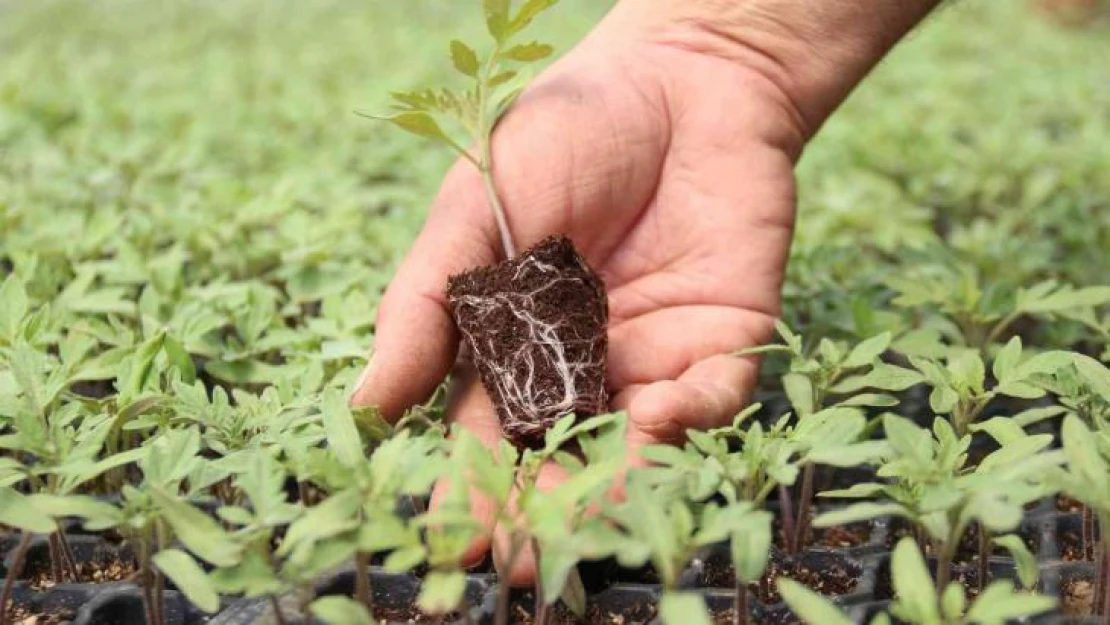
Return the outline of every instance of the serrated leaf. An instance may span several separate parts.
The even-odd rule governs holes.
[[[0,492],[0,524],[20,529],[26,532],[41,534],[48,534],[58,530],[55,522],[50,516],[42,512],[28,501],[26,496],[9,487],[1,487]]]
[[[1006,549],[1015,563],[1019,580],[1024,588],[1031,589],[1036,587],[1040,578],[1039,566],[1035,556],[1019,535],[1013,534],[993,538],[994,543]]]
[[[508,29],[510,35],[519,33],[527,27],[539,14],[555,5],[559,0],[527,0],[516,15],[509,24]]]
[[[14,274],[8,276],[0,286],[0,338],[12,341],[15,337],[21,323],[28,310],[28,297],[21,281]]]
[[[823,596],[811,590],[804,585],[792,579],[785,577],[779,577],[776,581],[776,586],[778,591],[794,613],[808,625],[852,625],[853,621],[840,608]]]
[[[1022,343],[1019,336],[1015,336],[998,352],[992,364],[992,372],[995,378],[1002,384],[1011,378],[1020,360],[1022,351]]]
[[[848,524],[860,521],[871,520],[888,516],[907,516],[907,509],[900,504],[888,503],[861,502],[846,507],[842,509],[825,512],[814,518],[812,526],[822,528]]]
[[[177,549],[167,549],[153,555],[153,562],[193,604],[205,612],[211,614],[217,612],[220,606],[220,598],[211,580],[202,568],[186,553]]]
[[[1000,580],[989,585],[972,605],[966,616],[967,622],[982,625],[1002,625],[1015,619],[1038,615],[1053,609],[1058,602],[1054,599],[1043,595],[1015,592],[1011,580]]]
[[[479,61],[476,52],[464,43],[458,40],[451,40],[450,47],[451,58],[455,68],[461,73],[470,77],[476,77],[479,70]]]
[[[214,519],[200,510],[158,488],[153,488],[151,494],[159,509],[160,515],[170,526],[179,540],[189,551],[215,566],[233,566],[238,560],[243,548]]]
[[[747,514],[742,523],[732,531],[730,539],[731,552],[735,573],[742,582],[747,583],[758,581],[764,573],[772,544],[772,522],[771,515],[766,513]]]
[[[499,42],[504,40],[507,35],[506,30],[508,23],[511,0],[483,0],[483,6],[486,19],[487,28],[490,34]]]
[[[659,603],[659,614],[664,625],[713,625],[703,598],[699,593],[670,591],[662,594]]]
[[[789,373],[781,377],[785,393],[797,413],[801,416],[812,414],[815,409],[815,393],[811,382],[808,377],[798,373]]]
[[[315,600],[310,605],[310,611],[318,618],[331,625],[375,625],[370,613],[366,607],[357,601],[349,597],[340,595],[330,595]]]
[[[431,614],[445,614],[457,610],[462,602],[466,587],[466,575],[460,571],[444,572],[434,571],[427,574],[423,582],[420,593],[417,599],[417,606],[422,610]]]
[[[511,47],[501,53],[499,56],[505,59],[521,62],[533,62],[541,60],[548,57],[554,52],[554,48],[550,45],[537,42],[533,42],[525,44],[519,44]]]
[[[916,622],[933,623],[939,622],[938,599],[932,578],[919,548],[912,538],[906,537],[899,540],[892,553],[891,574],[898,603],[910,613],[921,618]]]
[[[865,340],[854,347],[842,364],[844,368],[849,369],[861,367],[871,364],[889,348],[892,338],[891,333],[886,332]]]
[[[324,427],[329,447],[341,463],[348,467],[354,467],[364,462],[364,457],[361,439],[348,403],[337,389],[332,389],[323,396],[321,412]]]

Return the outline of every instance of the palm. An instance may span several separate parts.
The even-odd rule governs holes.
[[[779,302],[779,290],[793,216],[792,158],[759,134],[758,105],[745,89],[751,80],[726,63],[673,49],[646,48],[617,55],[570,55],[537,82],[499,127],[494,147],[496,174],[517,243],[523,248],[556,231],[570,235],[606,282],[611,306],[609,382],[615,408],[628,409],[636,443],[674,438],[690,427],[706,427],[732,416],[756,375],[753,363],[721,355],[767,339]],[[482,223],[488,249],[498,248],[496,230],[476,174],[464,162],[448,177],[435,220]],[[493,414],[483,396],[460,403],[464,422],[494,429]],[[645,54],[655,55],[655,63],[642,63]],[[681,71],[669,71],[668,64],[681,65]]]

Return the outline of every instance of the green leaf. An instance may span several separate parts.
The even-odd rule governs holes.
[[[324,395],[321,408],[323,424],[329,447],[341,463],[349,468],[357,466],[364,462],[362,443],[350,409],[348,403],[338,389],[331,389]]]
[[[1015,619],[1039,615],[1056,607],[1057,601],[1053,598],[1037,594],[1015,592],[1011,580],[1000,580],[989,585],[973,604],[967,614],[967,622],[983,625],[1002,625]]]
[[[899,540],[892,553],[891,565],[893,584],[898,603],[907,613],[918,617],[916,622],[931,623],[939,622],[938,599],[934,584],[918,546],[912,538],[906,537]]]
[[[48,534],[57,530],[57,526],[50,516],[42,512],[28,501],[26,496],[9,487],[2,487],[0,491],[0,524],[17,528],[26,532],[40,534]]]
[[[476,53],[469,46],[458,40],[453,40],[450,44],[450,48],[451,58],[455,68],[461,73],[470,77],[476,77],[479,70],[479,61]]]
[[[0,338],[13,342],[22,321],[28,310],[28,298],[22,283],[13,273],[7,277],[0,286]]]
[[[985,432],[1001,445],[1003,445],[1026,438],[1027,434],[1020,424],[1010,417],[998,416],[985,421],[970,424],[969,429],[973,432]]]
[[[811,381],[804,375],[797,373],[788,373],[782,377],[783,386],[789,400],[797,413],[801,416],[812,414],[815,410],[815,393]]]
[[[526,28],[536,16],[555,5],[559,0],[527,0],[513,19],[509,25],[508,30],[510,34],[517,34]]]
[[[772,542],[772,522],[771,515],[766,513],[746,515],[740,526],[734,529],[731,534],[731,553],[736,575],[742,582],[747,583],[758,581],[762,576],[766,567]]]
[[[1052,293],[1041,297],[1029,297],[1031,290],[1020,289],[1018,295],[1018,310],[1029,313],[1049,313],[1062,312],[1080,308],[1101,306],[1110,302],[1110,286],[1100,286],[1077,289],[1069,286],[1064,286]]]
[[[776,581],[776,586],[778,591],[794,613],[808,625],[852,625],[853,621],[837,606],[823,596],[813,591],[804,585],[794,580],[784,577],[779,577]]]
[[[191,602],[203,611],[210,614],[218,611],[220,606],[220,598],[211,580],[201,567],[185,552],[175,549],[167,549],[153,555],[153,562],[175,585]]]
[[[1022,344],[1020,336],[1014,336],[997,354],[992,365],[992,373],[1001,384],[1010,379],[1016,368],[1020,360],[1022,352]]]
[[[1034,589],[1039,582],[1040,572],[1036,557],[1030,550],[1020,536],[1015,534],[1007,534],[1007,535],[994,537],[993,542],[1007,550],[1015,562],[1019,580],[1025,589]]]
[[[889,348],[893,336],[888,331],[865,340],[854,347],[842,364],[845,369],[849,369],[861,367],[871,364]]]
[[[941,602],[943,615],[945,618],[945,622],[950,622],[954,623],[959,622],[966,608],[966,597],[964,589],[960,583],[950,583],[943,591]]]
[[[870,371],[863,375],[849,377],[834,385],[830,390],[835,393],[841,394],[854,392],[867,388],[889,391],[902,391],[924,381],[924,377],[916,371],[880,362]]]
[[[310,605],[310,611],[318,618],[332,625],[376,625],[366,606],[349,597],[340,595],[330,595],[315,600]]]
[[[548,57],[554,52],[554,48],[550,45],[537,42],[516,45],[502,52],[499,57],[509,60],[521,62],[533,62],[541,60]]]
[[[889,516],[907,516],[907,509],[900,504],[889,503],[862,502],[857,504],[852,504],[842,509],[825,512],[814,518],[813,527],[830,527]]]
[[[181,374],[181,380],[186,384],[192,384],[196,376],[196,370],[192,359],[190,355],[183,345],[175,338],[167,334],[164,339],[163,347],[164,351],[172,366],[176,368]]]
[[[418,111],[406,111],[383,118],[410,133],[428,138],[444,141],[448,140],[448,137],[439,124],[429,113]]]
[[[420,593],[417,599],[417,606],[422,610],[430,614],[445,614],[457,610],[462,602],[466,588],[466,575],[460,571],[442,572],[434,571],[427,574],[423,582]]]
[[[664,625],[713,625],[703,598],[700,594],[689,592],[664,591],[659,602],[659,614]]]
[[[29,501],[36,509],[54,518],[75,517],[98,523],[108,522],[112,524],[123,520],[122,513],[118,508],[110,504],[86,495],[73,495],[63,496],[44,493],[38,493],[27,496]]]
[[[496,41],[503,41],[507,35],[506,30],[508,23],[511,0],[483,0],[483,4],[486,20],[487,28],[490,34],[494,37]]]
[[[213,518],[191,505],[167,493],[159,488],[152,488],[151,494],[159,509],[160,516],[168,523],[181,543],[195,555],[216,566],[230,566],[238,562],[243,548]]]

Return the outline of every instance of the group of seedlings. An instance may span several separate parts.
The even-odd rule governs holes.
[[[467,89],[397,93],[389,122],[455,149],[482,177],[506,260],[453,278],[445,287],[455,321],[500,418],[505,439],[492,450],[466,430],[443,421],[441,393],[389,425],[372,408],[352,409],[346,400],[363,355],[351,338],[366,339],[373,305],[352,286],[329,290],[307,258],[281,251],[282,270],[264,280],[248,279],[265,272],[246,258],[218,267],[203,255],[223,246],[197,234],[168,245],[139,239],[158,230],[140,227],[105,260],[99,248],[53,255],[0,246],[0,625],[69,620],[35,603],[34,596],[67,584],[113,583],[134,591],[149,625],[180,622],[168,597],[179,596],[214,620],[248,606],[261,606],[256,623],[355,625],[388,622],[699,625],[725,623],[992,625],[1064,614],[1110,623],[1110,287],[1075,287],[1053,280],[1031,280],[1023,290],[983,287],[978,272],[937,263],[885,276],[881,288],[855,293],[845,323],[836,298],[811,297],[804,291],[838,279],[832,254],[787,286],[787,316],[774,343],[733,354],[764,359],[761,399],[716,429],[689,431],[683,445],[653,445],[640,451],[645,466],[628,462],[625,413],[610,413],[604,381],[608,313],[604,285],[567,238],[555,236],[518,252],[493,174],[492,131],[524,84],[518,68],[551,55],[551,46],[513,40],[556,0],[484,0],[486,26],[495,43],[485,58],[458,40],[449,46],[454,67],[470,82]],[[858,574],[806,563],[860,525],[885,530],[886,591],[849,603]],[[1054,594],[1045,593],[1043,547],[1028,540],[1028,515],[1045,506],[1076,517],[1077,536],[1066,556],[1080,571]],[[630,582],[655,589],[624,610],[598,601],[605,587]],[[419,592],[401,609],[375,584],[391,575],[417,581]],[[535,587],[516,590],[496,577],[528,555],[537,567]],[[476,570],[463,565],[472,544],[492,540],[495,526],[505,533],[504,545]],[[76,546],[91,535],[109,547],[114,562],[93,562]],[[111,216],[82,223],[89,246],[113,232]],[[557,487],[539,488],[540,468],[554,463],[566,477]],[[458,121],[474,147],[453,140],[440,119]],[[82,625],[104,622],[86,610],[76,616]],[[473,514],[478,497],[491,516]]]
[[[780,324],[781,341],[752,351],[784,354],[782,384],[791,408],[779,415],[755,403],[722,428],[689,432],[685,446],[656,445],[642,451],[650,466],[627,466],[623,413],[561,418],[534,447],[519,448],[507,441],[491,450],[467,431],[442,424],[434,406],[418,406],[392,427],[370,410],[352,410],[339,383],[324,383],[319,393],[304,393],[290,382],[256,393],[205,386],[181,342],[162,329],[102,353],[89,327],[63,328],[48,305],[32,306],[17,275],[0,287],[0,428],[0,521],[9,533],[0,624],[14,624],[9,603],[33,541],[47,541],[50,567],[41,574],[45,583],[90,582],[69,544],[75,534],[112,535],[126,546],[130,578],[141,590],[147,623],[164,624],[163,596],[170,587],[205,612],[217,613],[235,598],[266,598],[275,622],[378,623],[370,570],[418,574],[422,581],[413,614],[472,623],[479,606],[469,604],[463,556],[475,539],[491,537],[492,525],[471,514],[475,496],[492,502],[509,547],[497,552],[496,570],[509,570],[526,549],[534,554],[538,574],[528,618],[540,624],[597,616],[579,573],[586,564],[608,561],[627,571],[650,570],[662,590],[653,616],[663,623],[751,622],[756,603],[779,594],[799,621],[818,624],[850,621],[816,581],[811,589],[768,563],[810,551],[814,532],[875,519],[902,523],[890,564],[894,595],[872,622],[995,623],[1051,612],[1061,599],[1039,594],[1039,563],[1018,531],[1029,506],[1057,496],[1079,504],[1083,521],[1079,559],[1094,560],[1090,613],[1110,616],[1106,536],[1110,509],[1110,368],[1077,351],[1025,351],[1019,337],[977,348],[936,345],[942,358],[901,353],[888,332],[854,344],[824,339],[813,344]],[[728,547],[735,596],[730,610],[712,612],[688,578],[692,563],[720,546]],[[1107,289],[1045,293],[1042,303],[1073,311],[1110,301]],[[957,548],[971,535],[977,541],[979,573],[967,587],[949,576]],[[500,583],[492,619],[499,625],[517,621],[519,595]],[[347,569],[355,581],[352,593],[316,595],[318,580]],[[108,394],[87,386],[109,357],[120,363]],[[568,479],[541,493],[536,480],[544,463],[558,463]],[[873,476],[835,489],[815,488],[847,469]],[[1012,573],[998,577],[988,567],[990,556],[1001,550],[1013,559]],[[928,410],[908,408],[914,389],[927,389]],[[984,418],[996,402],[1012,407],[1014,400],[1028,408]],[[432,486],[446,478],[446,494],[427,506]]]

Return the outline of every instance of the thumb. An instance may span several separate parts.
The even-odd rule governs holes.
[[[394,422],[411,406],[425,400],[450,371],[457,353],[459,336],[447,305],[446,284],[450,276],[497,261],[496,230],[485,203],[480,176],[467,169],[468,163],[459,163],[449,172],[421,232],[385,292],[378,308],[375,330],[375,345],[371,359],[358,381],[349,402],[354,407],[377,407],[387,421]]]

